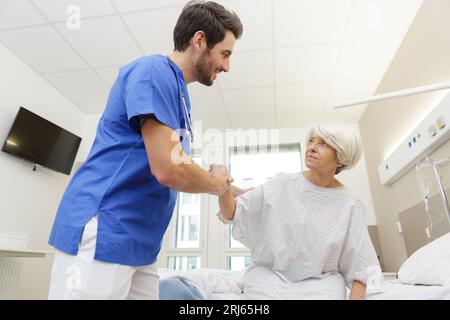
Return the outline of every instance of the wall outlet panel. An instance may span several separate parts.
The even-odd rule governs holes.
[[[434,109],[408,136],[386,160],[379,164],[378,171],[381,184],[389,186],[418,163],[421,160],[445,143],[450,137],[450,95],[448,93]]]

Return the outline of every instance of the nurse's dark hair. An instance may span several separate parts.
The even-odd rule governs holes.
[[[236,13],[228,10],[221,5],[212,1],[192,0],[187,3],[183,9],[179,17],[173,32],[174,44],[174,48],[178,51],[184,51],[188,48],[190,41],[197,31],[203,31],[205,34],[208,48],[211,49],[218,43],[224,40],[226,31],[231,31],[237,40],[241,37],[243,30],[242,24]]]

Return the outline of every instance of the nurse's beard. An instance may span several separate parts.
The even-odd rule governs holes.
[[[213,82],[212,75],[214,71],[214,67],[211,64],[209,60],[210,54],[210,50],[206,49],[200,57],[196,65],[196,76],[198,82],[204,85],[209,86],[213,85]]]

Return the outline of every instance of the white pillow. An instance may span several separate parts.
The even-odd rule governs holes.
[[[450,233],[447,233],[424,246],[412,254],[402,265],[398,273],[398,279],[403,283],[407,284],[438,285],[450,285]]]

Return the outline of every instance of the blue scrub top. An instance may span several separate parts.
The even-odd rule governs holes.
[[[118,77],[111,90],[105,110],[98,124],[95,140],[87,159],[72,178],[61,200],[48,243],[59,250],[72,255],[76,255],[85,225],[92,216],[98,213],[98,229],[95,256],[96,260],[132,266],[140,266],[155,263],[160,250],[163,237],[171,218],[176,203],[177,195],[176,191],[159,183],[151,172],[140,128],[139,116],[153,114],[160,122],[177,131],[181,130],[181,142],[185,153],[190,154],[188,139],[184,133],[187,128],[187,118],[180,92],[184,93],[188,112],[190,112],[190,104],[186,84],[181,70],[165,56],[153,55],[140,58],[121,68]]]

